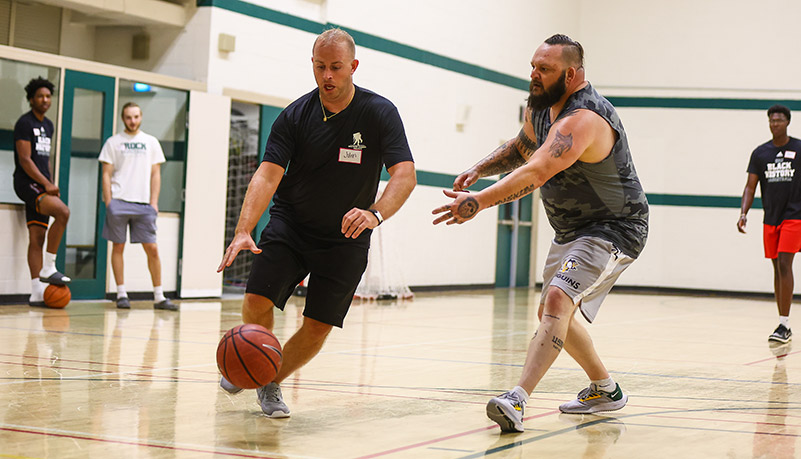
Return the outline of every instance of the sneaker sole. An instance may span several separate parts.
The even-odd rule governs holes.
[[[290,413],[288,412],[284,412],[279,410],[269,414],[263,412],[266,417],[275,419],[282,418],[286,418],[290,417]]]
[[[572,409],[561,406],[559,408],[562,413],[569,414],[590,414],[600,412],[607,412],[619,410],[623,408],[626,405],[628,397],[624,394],[620,400],[597,405]]]
[[[785,343],[789,342],[792,338],[793,337],[789,337],[785,339],[783,339],[778,337],[770,336],[768,339],[768,341],[778,342],[781,343]]]
[[[507,432],[523,432],[524,430],[522,423],[518,425],[513,418],[505,413],[504,406],[497,403],[492,400],[490,400],[487,405],[486,409],[486,413],[488,417],[499,425],[502,431]]]

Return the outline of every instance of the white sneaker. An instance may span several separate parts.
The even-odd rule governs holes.
[[[237,394],[243,390],[243,388],[240,388],[234,385],[222,376],[219,384],[221,388],[230,394],[234,395]]]
[[[499,396],[491,399],[488,403],[486,409],[487,416],[499,425],[502,431],[507,432],[524,432],[523,423],[524,409],[526,402],[520,398],[514,391],[509,391]]]
[[[259,402],[263,412],[267,416],[273,418],[284,418],[290,416],[290,410],[284,402],[282,396],[281,390],[278,384],[273,382],[267,385],[256,389]]]

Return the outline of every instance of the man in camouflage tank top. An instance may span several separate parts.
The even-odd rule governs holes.
[[[556,233],[544,269],[543,293],[539,310],[540,324],[529,346],[523,372],[515,388],[489,401],[486,414],[505,431],[523,431],[523,411],[529,396],[564,347],[591,379],[589,386],[581,391],[576,399],[559,406],[563,413],[582,414],[616,410],[626,405],[627,397],[609,374],[596,352],[589,334],[574,313],[578,308],[587,321],[592,322],[603,300],[620,274],[639,256],[645,244],[648,230],[648,204],[633,164],[625,131],[613,106],[586,81],[582,45],[564,35],[554,35],[538,48],[533,56],[529,99],[524,125],[517,137],[510,140],[455,179],[453,190],[444,193],[454,201],[434,209],[435,223],[460,224],[472,219],[480,210],[512,201],[539,189],[549,221]],[[464,190],[481,177],[509,173],[491,186],[477,193]]]

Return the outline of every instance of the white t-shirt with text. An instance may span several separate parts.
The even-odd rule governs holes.
[[[152,165],[165,163],[165,157],[159,141],[154,137],[141,131],[132,136],[124,132],[119,133],[109,138],[105,143],[99,156],[99,161],[111,164],[114,168],[111,179],[111,188],[112,198],[126,201],[150,204],[150,186]]]

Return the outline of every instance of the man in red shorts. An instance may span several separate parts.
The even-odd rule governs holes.
[[[794,177],[801,160],[801,140],[788,136],[787,131],[791,116],[790,110],[782,105],[774,105],[768,109],[769,125],[773,139],[759,146],[753,151],[748,168],[748,176],[741,203],[741,212],[737,225],[739,231],[744,234],[747,221],[746,215],[753,202],[757,181],[760,185],[764,213],[764,243],[765,257],[772,260],[774,271],[774,289],[781,322],[768,339],[775,342],[786,343],[791,340],[792,334],[789,322],[789,314],[793,295],[794,281],[792,266],[795,253],[801,251],[801,177]]]

